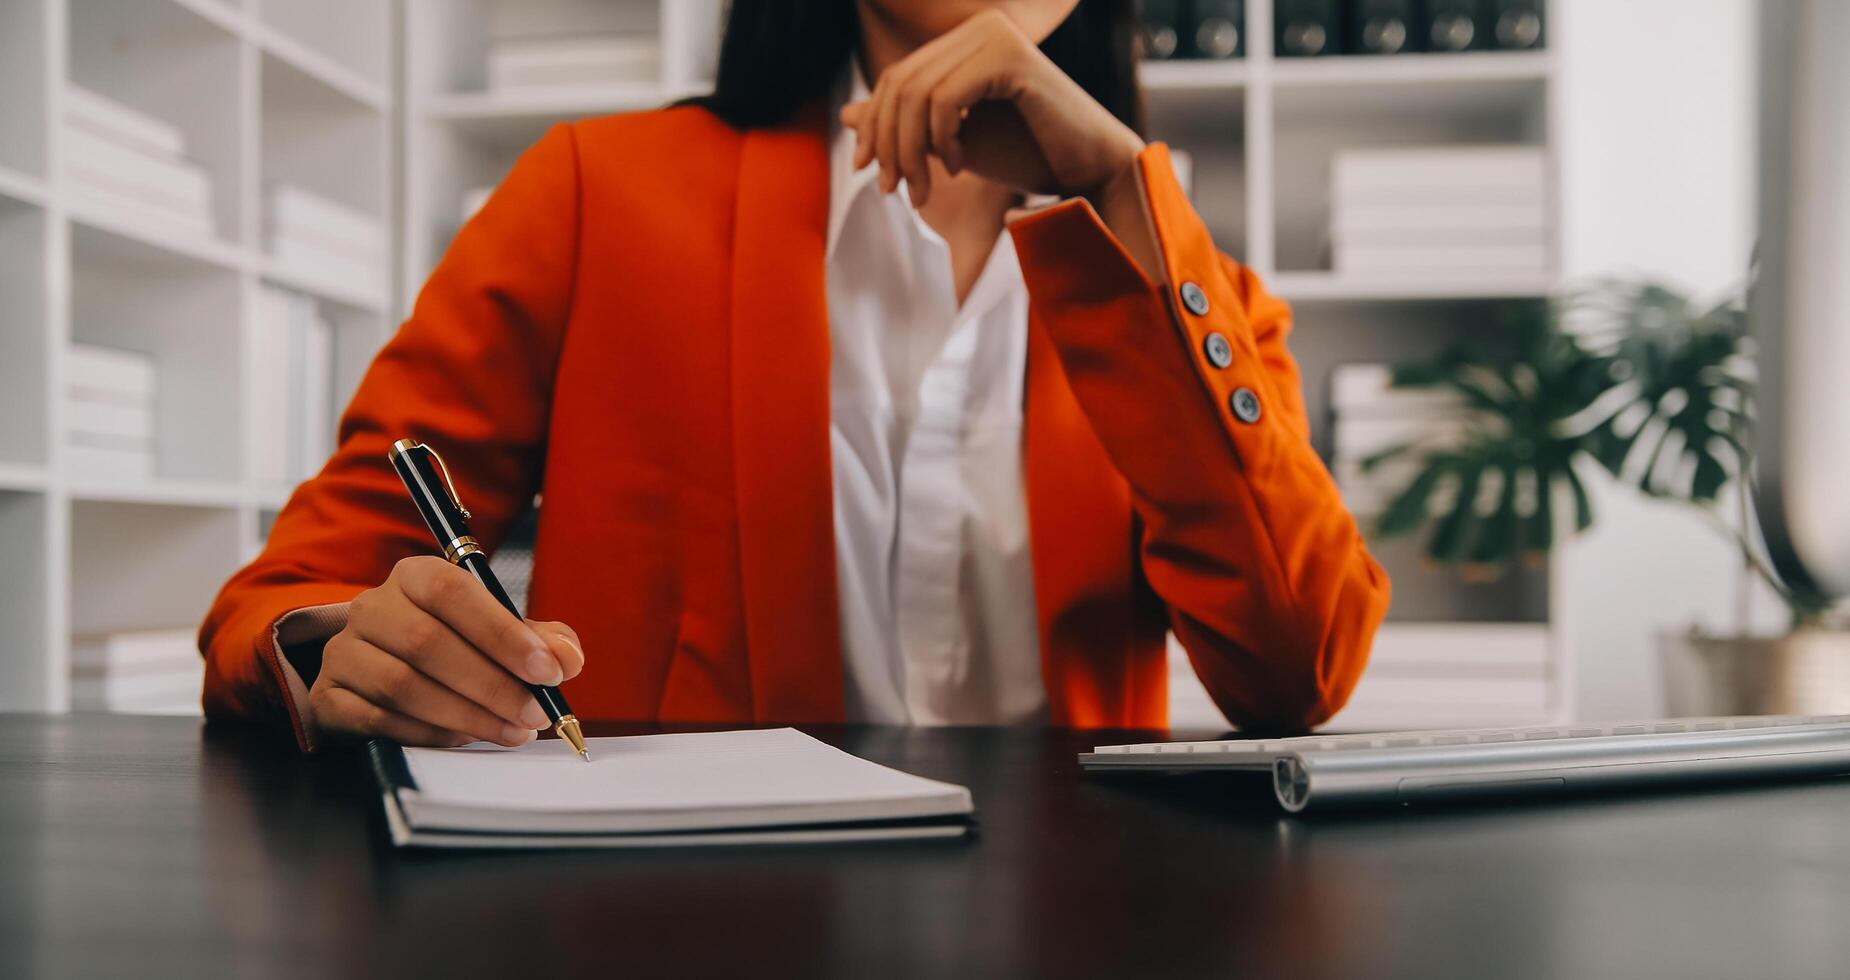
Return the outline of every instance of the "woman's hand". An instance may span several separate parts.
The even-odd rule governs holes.
[[[882,192],[893,192],[903,177],[915,208],[931,195],[930,156],[938,157],[951,174],[966,170],[1026,192],[1097,197],[1128,173],[1144,142],[1055,65],[1004,13],[993,9],[977,14],[883,71],[868,100],[843,107],[841,120],[857,134],[856,168],[878,161]]]
[[[524,622],[507,612],[468,572],[432,555],[401,560],[383,585],[358,595],[351,604],[347,626],[325,644],[321,669],[308,697],[317,730],[333,734],[386,737],[410,745],[455,746],[480,739],[514,747],[530,741],[551,722],[522,682],[553,686],[580,673],[585,662],[575,631],[561,623]]]

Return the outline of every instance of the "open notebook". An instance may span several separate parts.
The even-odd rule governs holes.
[[[589,739],[590,763],[584,762],[559,740],[542,740],[514,749],[482,744],[455,749],[401,748],[384,740],[371,743],[370,752],[394,843],[402,846],[467,847],[619,847],[820,842],[961,836],[968,831],[973,805],[967,788],[918,777],[863,760],[790,728]]]

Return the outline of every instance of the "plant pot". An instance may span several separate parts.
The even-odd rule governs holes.
[[[1780,714],[1819,715],[1850,714],[1850,632],[1805,628],[1780,637],[1720,637],[1695,632],[1659,636],[1667,715],[1673,717]]]

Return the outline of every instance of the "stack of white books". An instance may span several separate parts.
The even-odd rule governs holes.
[[[254,479],[267,486],[292,485],[316,473],[332,451],[334,432],[333,378],[334,327],[311,298],[267,286],[259,292],[252,355],[252,402],[249,416]]]
[[[1331,402],[1334,416],[1333,439],[1333,474],[1346,503],[1356,514],[1378,514],[1413,480],[1421,465],[1423,452],[1459,445],[1467,436],[1470,417],[1462,397],[1444,389],[1406,389],[1392,387],[1392,367],[1384,364],[1350,364],[1337,367],[1332,375]],[[1412,445],[1420,450],[1393,457],[1364,472],[1363,461],[1387,450]]]
[[[72,646],[71,699],[74,710],[198,715],[204,674],[203,660],[197,649],[194,630],[188,628],[81,635],[74,637]]]
[[[64,401],[64,448],[67,471],[76,478],[121,481],[146,480],[154,475],[156,452],[155,413],[157,394],[157,372],[154,358],[148,354],[72,342],[67,350]]]
[[[340,286],[369,295],[384,294],[389,260],[384,223],[375,216],[299,187],[281,183],[270,186],[266,199],[265,229],[267,254],[283,272],[299,280]]]
[[[178,127],[76,85],[65,86],[62,127],[63,165],[74,204],[189,235],[211,238],[215,233],[212,181],[208,171],[186,157],[185,136]]]
[[[568,37],[513,38],[491,41],[486,54],[487,88],[493,93],[514,94],[553,90],[595,89],[604,86],[659,82],[661,57],[659,39],[651,34],[611,34]]]
[[[1333,157],[1330,244],[1333,268],[1339,274],[1359,276],[1397,275],[1457,279],[1546,274],[1550,269],[1546,161],[1541,147],[1511,145],[1341,150]]]

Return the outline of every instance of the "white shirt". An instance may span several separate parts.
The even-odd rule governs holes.
[[[880,194],[876,166],[853,171],[854,134],[836,123],[832,138],[826,274],[831,348],[831,441],[839,608],[848,718],[894,724],[1003,724],[1038,720],[1044,708],[1021,453],[1028,296],[1010,236],[1004,231],[961,307],[957,304],[949,247],[910,206],[903,183],[896,194]],[[867,95],[858,64],[850,67],[849,100]]]

